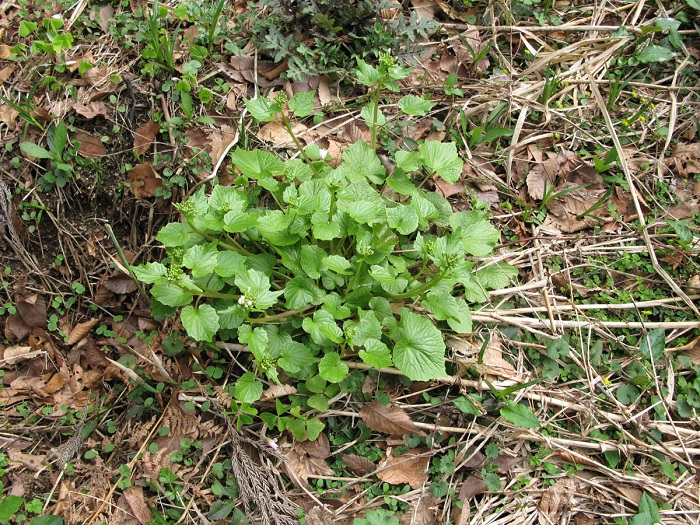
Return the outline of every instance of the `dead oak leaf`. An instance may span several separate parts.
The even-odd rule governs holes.
[[[383,405],[378,402],[374,401],[363,406],[359,413],[360,417],[369,428],[376,431],[392,435],[396,435],[417,434],[423,436],[426,434],[417,427],[406,412],[402,408]]]
[[[413,489],[422,485],[429,465],[430,458],[428,454],[429,449],[411,449],[406,453],[398,457],[393,455],[393,448],[387,449],[387,456],[380,462],[377,474],[379,479],[389,484],[394,485],[409,484]]]
[[[376,469],[376,465],[371,461],[365,457],[354,454],[343,454],[341,458],[348,468],[357,475],[364,476],[372,472]]]
[[[72,106],[74,111],[87,119],[92,119],[98,116],[109,117],[109,111],[104,103],[100,101],[91,101],[86,104],[80,103],[76,103]]]
[[[78,153],[82,156],[88,158],[98,158],[106,155],[107,152],[100,138],[83,131],[78,131],[72,135],[73,139],[78,141],[79,143]]]
[[[150,121],[138,127],[134,134],[133,150],[139,155],[144,155],[149,149],[161,127],[155,121]]]
[[[162,186],[162,180],[150,163],[142,163],[134,166],[127,174],[127,182],[133,195],[138,198],[146,198],[154,196],[156,190]]]

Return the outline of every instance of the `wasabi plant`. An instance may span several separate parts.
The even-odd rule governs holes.
[[[166,225],[156,236],[168,254],[162,262],[152,262],[133,268],[139,280],[151,285],[154,315],[179,315],[187,334],[199,342],[236,341],[249,347],[256,367],[237,381],[234,396],[245,406],[258,400],[263,390],[262,376],[279,383],[282,374],[305,386],[299,389],[311,394],[309,408],[323,408],[325,399],[337,391],[326,387],[341,382],[349,373],[348,361],[361,361],[374,368],[394,366],[412,380],[431,380],[446,375],[443,330],[469,334],[472,328],[469,304],[486,301],[485,290],[506,286],[517,271],[504,263],[478,266],[469,256],[484,257],[491,253],[500,236],[481,210],[454,213],[446,198],[422,188],[427,179],[436,176],[455,184],[463,166],[454,143],[425,142],[415,151],[398,151],[394,156],[396,167],[389,174],[375,151],[377,129],[387,120],[379,117],[377,89],[397,81],[408,72],[383,55],[378,68],[361,61],[358,75],[365,84],[373,84],[367,108],[362,112],[372,130],[372,145],[359,140],[346,150],[337,168],[331,167],[327,153],[312,145],[305,148],[293,137],[302,157],[284,161],[269,151],[236,149],[230,159],[240,175],[233,186],[215,186],[209,195],[202,188],[177,207],[184,220]],[[290,114],[303,119],[313,112],[314,92],[302,92],[288,99],[284,94],[246,101],[249,112],[259,121],[281,120],[291,134]],[[410,95],[398,101],[402,112],[413,115],[429,111],[430,101]],[[318,435],[319,424],[300,428],[294,435]],[[278,416],[288,408],[278,406]]]

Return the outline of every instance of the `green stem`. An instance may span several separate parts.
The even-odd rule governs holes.
[[[294,133],[291,127],[291,124],[287,117],[282,113],[280,113],[282,120],[283,125],[292,139],[296,147],[300,153],[307,164],[309,165],[316,176],[319,177],[320,175],[312,160],[309,158],[300,142]]]
[[[429,281],[418,287],[399,294],[390,295],[386,296],[388,299],[397,300],[410,298],[419,296],[433,287],[439,283],[443,279],[444,279],[448,272],[447,270],[443,270]]]
[[[348,295],[351,290],[352,290],[359,279],[361,269],[363,265],[364,261],[365,260],[360,260],[357,266],[357,269],[354,276],[352,281],[348,285],[345,290],[345,295]]]
[[[313,305],[308,305],[304,307],[296,310],[291,310],[280,313],[279,314],[269,315],[257,318],[246,318],[247,322],[251,324],[260,324],[273,322],[283,320],[289,317],[300,314],[309,309],[313,307]]]
[[[377,122],[379,110],[378,106],[380,93],[382,87],[382,83],[383,82],[379,81],[373,94],[372,100],[373,106],[373,119],[371,133],[371,148],[376,151],[377,145],[377,140],[378,126]]]
[[[251,256],[252,254],[240,246],[237,242],[233,241],[233,245],[224,242],[220,239],[206,233],[202,231],[194,225],[190,219],[187,219],[187,223],[193,231],[195,233],[203,237],[208,240],[219,243],[218,244],[226,249],[237,252],[243,255]]]

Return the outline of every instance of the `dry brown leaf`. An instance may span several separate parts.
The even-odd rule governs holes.
[[[9,58],[12,55],[11,46],[5,44],[1,44],[0,47],[0,60],[5,60]]]
[[[482,371],[488,377],[495,377],[503,379],[521,379],[521,375],[518,374],[514,366],[504,359],[503,360],[502,353],[501,340],[499,336],[493,334],[488,343],[484,351],[481,365]]]
[[[422,486],[429,463],[430,458],[428,454],[429,449],[411,449],[405,454],[399,457],[393,456],[393,448],[387,449],[387,456],[383,458],[379,465],[378,478],[383,481],[392,485],[408,484],[414,488]]]
[[[674,150],[672,155],[668,162],[674,165],[681,177],[686,178],[690,175],[700,173],[700,142],[688,144],[683,143],[678,144]]]
[[[4,333],[5,338],[12,342],[21,341],[30,333],[30,327],[24,322],[19,313],[15,313],[8,316],[5,322]]]
[[[322,459],[326,459],[331,455],[330,450],[330,443],[328,438],[325,434],[321,433],[315,441],[305,441],[300,443],[301,447],[309,456]]]
[[[286,459],[284,465],[293,479],[297,479],[306,482],[309,477],[330,476],[335,475],[333,470],[327,465],[324,459],[311,457],[297,444],[283,452]]]
[[[417,434],[423,436],[426,434],[417,427],[406,412],[402,408],[382,405],[378,402],[374,401],[363,406],[359,413],[360,417],[369,428],[376,431],[392,435],[396,435]]]
[[[13,365],[17,363],[31,359],[45,353],[40,350],[34,350],[32,346],[24,345],[16,345],[5,348],[2,357],[3,364]]]
[[[306,525],[335,525],[337,522],[334,514],[330,512],[323,507],[317,505],[315,506],[305,513],[306,521]]]
[[[45,328],[47,325],[47,318],[46,303],[42,295],[34,294],[18,301],[16,305],[19,314],[29,328],[38,327]]]
[[[214,165],[216,164],[229,146],[238,136],[230,126],[226,125],[222,125],[219,129],[210,133],[209,136],[211,142],[210,149],[210,156]]]
[[[257,136],[259,139],[271,143],[273,147],[281,148],[284,147],[288,147],[292,145],[293,141],[286,129],[280,122],[274,120],[263,125],[258,131]],[[306,131],[306,127],[302,125],[302,131]],[[298,123],[295,127],[299,127]],[[295,132],[297,136],[299,135]]]
[[[331,91],[330,84],[330,78],[326,75],[322,75],[319,79],[318,92],[318,96],[321,106],[325,106],[336,99],[333,95]]]
[[[365,457],[354,454],[343,454],[341,458],[348,468],[357,475],[364,476],[372,472],[376,469],[376,465],[371,461]]]
[[[548,159],[532,167],[526,178],[528,192],[531,197],[536,200],[542,200],[547,193],[552,193],[557,178],[566,174],[561,172],[566,164],[566,156],[559,154]]]
[[[14,72],[14,67],[12,66],[6,66],[6,67],[0,70],[0,83],[2,83],[12,77],[12,76]]]
[[[2,104],[4,105],[0,105],[0,122],[1,122],[11,127],[15,124],[16,120],[19,115],[19,111],[6,104]]]
[[[85,322],[79,323],[69,332],[67,344],[70,346],[73,346],[87,336],[92,328],[100,321],[96,318],[90,320]]]
[[[546,489],[543,493],[537,506],[538,510],[538,518],[540,525],[553,525],[559,523],[559,519],[565,510],[569,507],[576,489],[576,484],[574,480],[570,478],[560,478],[557,482]]]
[[[153,516],[149,507],[145,500],[142,487],[138,486],[130,486],[123,491],[123,494],[126,499],[133,514],[138,520],[141,525],[145,525],[151,522]]]
[[[274,384],[268,388],[269,389],[264,390],[260,399],[263,402],[271,401],[278,398],[290,395],[297,393],[297,389],[292,385],[280,385]]]
[[[155,121],[150,121],[143,124],[134,132],[133,143],[134,152],[140,155],[144,155],[149,149],[161,127]]]
[[[134,278],[127,274],[122,273],[118,273],[109,277],[102,282],[102,285],[108,290],[117,294],[125,294],[133,292],[138,288]]]
[[[111,81],[111,75],[117,71],[115,69],[105,66],[95,66],[85,71],[81,76],[83,79],[87,80],[89,84],[94,86],[99,84],[106,83],[111,85],[110,89],[114,89],[114,85]]]
[[[436,513],[440,500],[424,493],[420,498],[417,503],[411,503],[408,510],[402,515],[399,521],[401,525],[438,525],[439,523]]]
[[[146,198],[154,196],[156,190],[162,186],[162,180],[150,163],[142,163],[134,166],[127,174],[127,182],[133,195],[138,198]]]
[[[99,7],[99,12],[91,11],[89,15],[90,19],[97,22],[101,30],[105,33],[109,33],[109,21],[113,18],[114,14],[114,8],[109,4],[104,4]]]
[[[45,468],[46,455],[39,455],[25,454],[15,447],[11,447],[6,451],[11,462],[17,463],[21,463],[22,465],[30,470],[37,472]]]
[[[88,158],[98,158],[106,155],[107,152],[100,138],[92,135],[83,131],[78,131],[71,137],[75,140],[79,141],[80,145],[78,151],[81,156]]]
[[[100,101],[91,101],[86,104],[78,103],[73,104],[73,109],[80,115],[88,119],[94,118],[98,116],[102,116],[106,118],[109,116],[109,111],[104,103]]]

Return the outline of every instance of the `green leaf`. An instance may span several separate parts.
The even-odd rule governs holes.
[[[202,304],[197,307],[189,305],[182,309],[180,316],[182,321],[183,326],[186,330],[189,336],[198,341],[211,342],[219,329],[219,317],[215,309],[210,304]]]
[[[328,213],[318,211],[314,213],[311,218],[313,235],[318,240],[330,241],[331,240],[342,237],[344,233],[343,225],[337,220],[328,220]]]
[[[60,516],[50,515],[46,515],[42,516],[38,516],[31,519],[30,525],[64,525],[64,521]]]
[[[352,312],[348,307],[343,304],[340,296],[336,293],[331,293],[325,296],[323,301],[324,305],[324,310],[328,311],[336,319],[344,319],[350,316]]]
[[[383,184],[386,174],[386,169],[381,163],[375,151],[363,141],[359,140],[342,153],[342,164],[340,165],[341,173],[351,182],[368,179],[375,184]]]
[[[376,123],[374,122],[375,114],[374,110],[375,106],[374,103],[369,103],[362,107],[361,111],[360,116],[363,119],[367,126],[371,128],[375,124],[381,126],[385,125],[388,121],[381,109],[377,109],[376,114]]]
[[[346,338],[352,346],[364,346],[366,339],[380,339],[382,334],[381,325],[373,311],[359,310],[358,313],[359,320],[355,321],[349,320],[344,323],[343,328]]]
[[[313,364],[317,361],[309,347],[296,341],[290,340],[284,343],[280,351],[280,357],[278,361],[279,366],[288,373],[294,374],[298,373],[307,367]]]
[[[321,265],[323,269],[331,271],[341,275],[349,275],[352,273],[348,270],[351,268],[351,263],[346,258],[339,255],[329,255],[331,256],[324,257],[321,261]]]
[[[160,231],[155,238],[166,247],[177,247],[184,246],[188,241],[192,233],[193,233],[189,225],[185,223],[176,222],[165,225]]]
[[[435,172],[444,180],[450,184],[455,184],[458,180],[462,172],[463,162],[458,156],[455,143],[445,143],[434,141],[429,141],[421,145],[420,151],[424,164],[430,169]]]
[[[654,361],[658,363],[662,359],[665,348],[665,332],[663,328],[658,328],[643,336],[640,345],[640,350],[643,356],[647,359],[653,358]]]
[[[540,428],[540,422],[528,406],[519,404],[512,400],[508,400],[503,408],[500,409],[501,416],[507,421],[521,428]]]
[[[385,263],[383,266],[377,265],[372,265],[369,270],[369,274],[376,280],[387,293],[395,295],[403,292],[408,284],[408,280],[406,278],[398,276],[396,270],[391,266]]]
[[[472,402],[470,397],[461,396],[453,400],[453,402],[460,412],[471,415],[477,416],[481,415],[481,412],[477,406]]]
[[[404,170],[397,167],[389,178],[386,179],[386,182],[392,190],[398,194],[411,196],[417,194],[418,191],[415,185],[408,177]]]
[[[630,525],[653,525],[661,522],[660,514],[657,503],[645,492],[643,494],[638,507],[638,514],[633,517],[630,521]]]
[[[299,276],[290,280],[285,287],[284,292],[284,296],[286,300],[286,307],[291,310],[299,309],[310,304],[317,305],[322,303],[325,295],[324,291],[317,286],[312,280],[303,276]]]
[[[685,0],[688,5],[693,9],[698,10],[700,11],[700,0]]]
[[[284,169],[284,164],[281,159],[271,152],[256,149],[252,150],[246,150],[238,147],[230,156],[232,163],[247,177],[258,179],[269,177],[283,173]]]
[[[447,292],[430,292],[422,302],[423,306],[434,315],[437,320],[447,321],[449,326],[457,333],[464,334],[471,333],[472,327],[471,314],[469,308],[464,299],[457,299]]]
[[[356,221],[361,224],[371,224],[381,220],[385,215],[385,202],[379,193],[368,183],[364,180],[358,180],[350,184],[337,193],[337,206],[339,211],[346,213]]]
[[[320,376],[331,383],[338,383],[346,377],[349,371],[349,367],[341,361],[340,355],[336,352],[328,352],[323,357],[318,364],[319,374]]]
[[[398,231],[401,235],[408,235],[414,232],[419,227],[419,218],[418,214],[413,206],[401,204],[397,206],[386,210],[387,224]]]
[[[247,324],[239,326],[238,333],[238,339],[240,343],[247,345],[257,362],[263,361],[271,356],[268,350],[269,337],[267,332],[263,328],[259,327],[253,329]]]
[[[303,270],[306,275],[313,279],[317,279],[321,277],[321,272],[323,268],[321,262],[324,257],[326,257],[326,252],[321,248],[315,245],[309,244],[305,244],[301,246],[300,255],[300,263]]]
[[[494,263],[478,270],[476,275],[479,282],[484,288],[493,290],[505,288],[511,285],[511,280],[515,280],[518,274],[518,269],[507,263]]]
[[[417,171],[421,167],[422,161],[422,157],[420,153],[416,151],[409,152],[402,150],[398,150],[395,155],[395,160],[397,167],[407,172]]]
[[[274,101],[266,97],[260,97],[245,101],[248,110],[254,118],[260,121],[268,122],[274,120],[276,115],[282,111],[282,108]]]
[[[263,383],[258,380],[253,372],[246,372],[235,382],[234,394],[235,398],[244,403],[253,403],[259,400],[263,391]]]
[[[485,256],[492,252],[499,239],[500,234],[496,228],[486,221],[479,221],[481,222],[457,229],[461,237],[464,248],[467,253],[479,257]]]
[[[311,441],[315,441],[326,426],[317,418],[312,418],[306,421],[306,437]]]
[[[174,307],[183,306],[191,303],[193,299],[192,293],[184,289],[174,282],[165,281],[156,283],[151,289],[151,293],[155,299],[164,305]]]
[[[139,280],[147,284],[152,284],[162,279],[166,276],[167,270],[165,266],[158,262],[152,262],[137,266],[132,266],[131,269]]]
[[[416,116],[423,116],[430,112],[435,105],[435,104],[422,97],[414,95],[406,95],[399,100],[398,103],[399,108],[406,114]]]
[[[218,264],[218,251],[214,243],[209,243],[205,245],[197,244],[187,249],[183,257],[183,265],[192,270],[192,276],[196,278],[204,276],[213,273]]]
[[[390,350],[387,345],[377,339],[366,339],[364,342],[364,349],[361,349],[358,354],[361,359],[367,364],[377,369],[393,366],[393,363]]]
[[[24,499],[18,496],[12,495],[7,495],[0,502],[0,520],[5,521],[14,516],[24,503]]]
[[[328,398],[324,394],[320,393],[312,396],[308,398],[307,402],[310,407],[322,412],[328,411]]]
[[[324,309],[315,311],[312,318],[307,317],[303,319],[302,326],[305,331],[310,334],[313,341],[318,344],[324,346],[328,346],[332,343],[340,343],[343,339],[343,333],[341,329],[337,324],[332,314]]]
[[[26,153],[31,156],[35,158],[42,159],[49,159],[53,158],[52,153],[42,147],[30,142],[22,142],[19,147]]]
[[[639,395],[639,391],[634,385],[630,384],[621,384],[615,391],[615,396],[617,400],[621,403],[625,405],[631,405],[638,399]]]
[[[395,342],[393,353],[393,360],[396,367],[410,379],[416,381],[427,381],[446,376],[445,363],[445,344],[440,331],[427,317],[416,314],[404,307],[401,311],[399,324],[391,331],[391,335]]]
[[[496,493],[501,490],[502,486],[500,478],[497,474],[493,472],[489,472],[485,467],[481,471],[481,475],[483,480],[486,485],[488,491],[492,493]]]
[[[381,509],[369,510],[366,514],[365,518],[354,518],[353,525],[399,525],[399,520],[391,510]]]
[[[246,271],[245,264],[245,257],[237,252],[229,251],[223,251],[218,253],[218,257],[217,259],[218,263],[215,270],[216,274],[224,278],[227,278],[242,273]]]
[[[355,71],[355,75],[358,81],[362,84],[369,87],[374,87],[379,80],[379,73],[378,69],[358,57],[357,59],[358,67]]]
[[[306,91],[304,92],[299,92],[292,96],[288,103],[289,108],[298,118],[303,118],[311,114],[314,109],[314,103],[315,91]]]
[[[250,300],[253,304],[255,309],[264,310],[274,305],[278,302],[278,298],[284,291],[271,292],[269,278],[261,272],[253,269],[248,269],[246,272],[236,276],[234,282],[241,292],[241,294],[245,296],[245,300]]]
[[[648,45],[636,56],[640,63],[660,63],[669,61],[676,57],[676,53],[665,47],[654,45]]]

